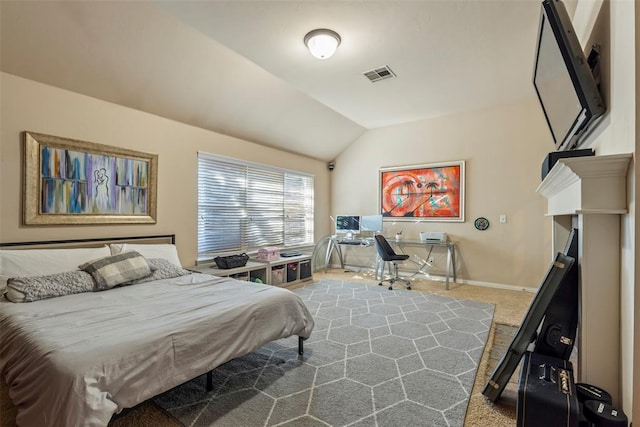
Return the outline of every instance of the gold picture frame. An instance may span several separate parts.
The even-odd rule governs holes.
[[[23,180],[23,225],[51,225],[156,223],[157,187],[158,155],[95,143],[25,131],[24,135]]]

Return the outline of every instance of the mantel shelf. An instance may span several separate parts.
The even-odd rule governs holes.
[[[600,214],[623,214],[627,212],[626,183],[628,166],[632,157],[631,153],[611,155],[567,158],[558,161],[535,191],[548,199],[548,208],[547,215],[560,215],[585,213]]]

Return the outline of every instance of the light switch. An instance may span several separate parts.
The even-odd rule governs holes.
[[[507,215],[505,214],[501,214],[499,217],[499,222],[502,223],[506,223],[507,221]]]

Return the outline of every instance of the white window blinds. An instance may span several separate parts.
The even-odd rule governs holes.
[[[232,251],[247,251],[266,246],[291,246],[313,244],[314,202],[314,180],[312,176],[305,174],[198,152],[198,254]]]

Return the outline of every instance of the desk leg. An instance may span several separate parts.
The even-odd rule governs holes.
[[[329,240],[325,257],[325,273],[327,272],[330,264],[332,255],[334,250],[337,251],[340,263],[341,269],[344,269],[344,264],[343,255],[340,246],[332,240]]]
[[[325,273],[327,273],[331,257],[333,250],[333,246],[334,244],[332,240],[329,240],[327,244],[327,249],[326,249],[324,269],[325,269]]]
[[[341,248],[339,244],[335,244],[335,247],[338,254],[341,269],[343,270],[345,269],[343,255]]]
[[[453,246],[449,248],[451,252],[452,256],[452,260],[453,278],[453,282],[455,283],[457,282],[456,263],[455,246]]]
[[[446,272],[445,276],[446,290],[449,290],[449,282],[451,263],[452,259],[451,252],[451,248],[449,247],[447,251],[447,261]]]
[[[447,246],[447,255],[446,278],[446,290],[449,290],[449,283],[450,273],[452,270],[453,280],[455,284],[457,280],[455,254],[455,246]]]
[[[379,255],[376,255],[375,272],[375,279],[381,281],[384,279],[384,271],[385,267],[388,263],[382,260]],[[389,267],[389,273],[391,276],[391,267]]]

